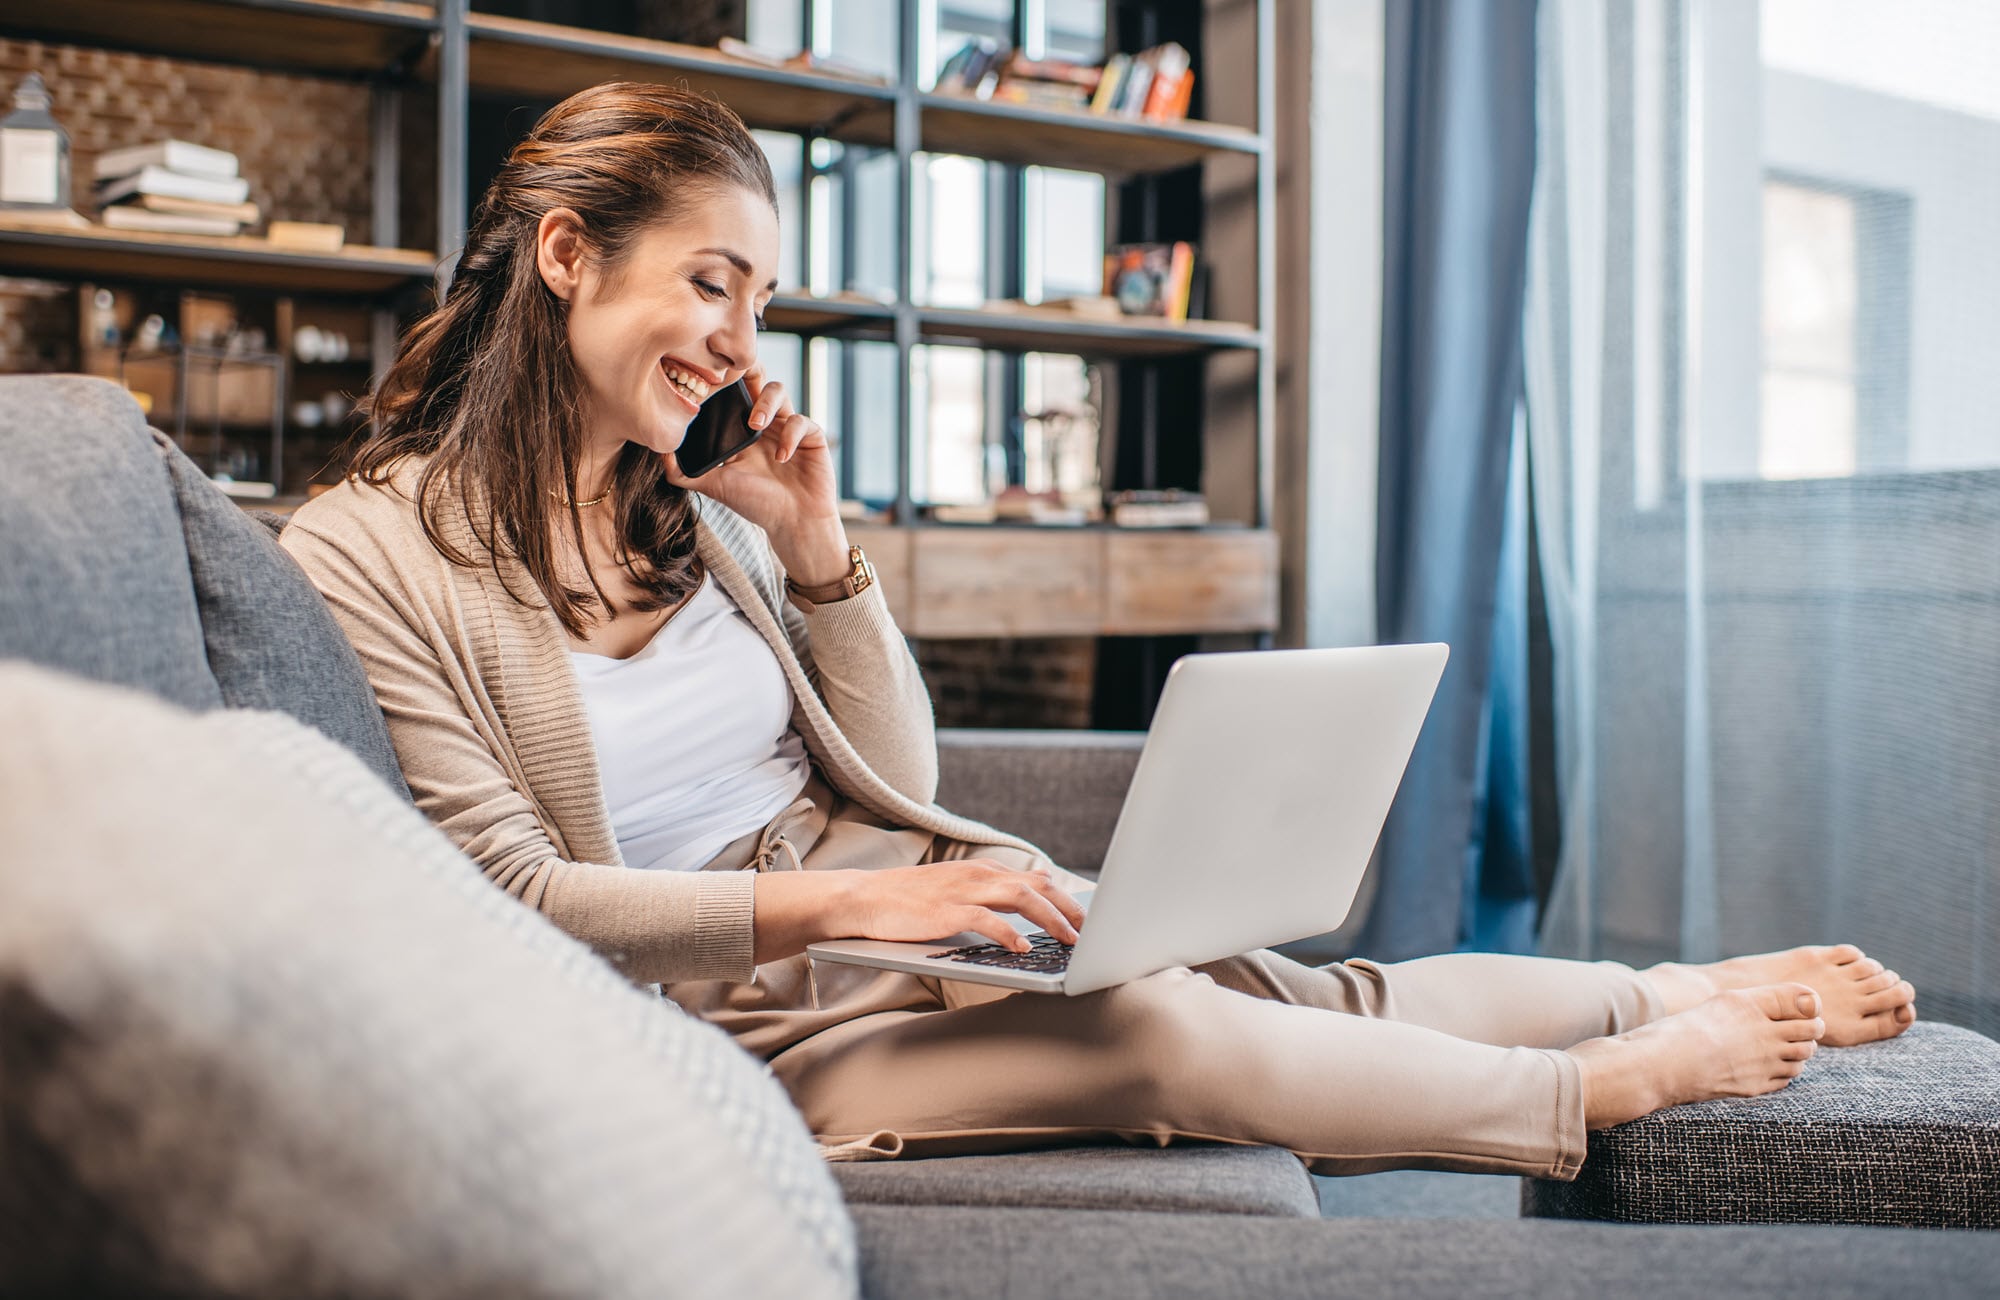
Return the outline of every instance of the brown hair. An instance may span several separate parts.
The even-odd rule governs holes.
[[[357,448],[350,470],[371,485],[385,482],[403,457],[426,456],[417,497],[426,535],[450,562],[471,567],[479,562],[445,540],[438,525],[445,509],[460,509],[498,574],[502,553],[519,560],[572,636],[611,604],[593,576],[588,591],[571,588],[557,576],[553,527],[561,510],[583,554],[576,472],[586,441],[584,387],[569,351],[564,301],[550,290],[538,272],[535,245],[540,218],[559,206],[576,211],[585,252],[613,286],[634,242],[646,229],[735,184],[777,201],[768,161],[740,119],[717,100],[682,89],[642,83],[607,83],[578,93],[552,108],[510,153],[478,205],[447,298],[406,333],[400,354],[367,406],[375,432]],[[637,610],[663,609],[683,599],[697,582],[694,505],[666,479],[661,458],[639,444],[626,444],[614,464],[612,485],[620,561],[645,593]]]

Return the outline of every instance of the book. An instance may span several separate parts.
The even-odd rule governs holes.
[[[87,218],[69,208],[0,208],[0,225],[15,226],[26,225],[64,229],[88,229],[91,225]]]
[[[344,245],[345,230],[340,224],[273,221],[268,228],[266,237],[272,244],[304,251],[335,252]]]
[[[137,206],[153,212],[232,219],[247,225],[257,223],[262,213],[256,204],[247,202],[234,204],[215,203],[163,195],[138,195]]]
[[[1030,81],[1018,81],[1002,78],[991,92],[990,98],[995,102],[1012,103],[1036,107],[1072,110],[1080,110],[1088,107],[1089,95],[1080,86]]]
[[[1191,62],[1188,51],[1176,42],[1169,42],[1148,52],[1152,75],[1145,98],[1139,109],[1139,116],[1148,120],[1159,121],[1177,120],[1172,109],[1177,100],[1181,103],[1180,115],[1184,116],[1186,104],[1185,95],[1191,88],[1192,79]]]
[[[108,228],[151,232],[223,236],[233,236],[241,233],[243,223],[237,219],[153,211],[133,205],[113,205],[103,209],[99,216]]]
[[[159,195],[217,203],[241,203],[247,200],[249,189],[247,179],[188,176],[153,164],[133,174],[116,177],[100,183],[96,195],[98,203],[108,205],[132,195]]]
[[[174,139],[104,152],[97,157],[93,170],[94,177],[100,180],[129,175],[148,167],[160,167],[189,176],[228,179],[238,177],[239,163],[236,154]]]
[[[1110,111],[1117,115],[1131,117],[1137,116],[1148,92],[1153,74],[1153,69],[1143,54],[1134,58],[1127,70]]]
[[[998,78],[998,66],[1001,56],[997,42],[990,38],[980,37],[966,42],[949,58],[940,70],[934,86],[937,93],[973,94],[983,98],[990,93]]]
[[[1200,527],[1210,523],[1209,509],[1203,496],[1177,489],[1160,490],[1130,490],[1111,493],[1107,499],[1109,521],[1117,526],[1143,528]]]
[[[1001,67],[1001,74],[1004,80],[1025,80],[1078,86],[1087,94],[1095,91],[1102,77],[1103,69],[1098,66],[1082,64],[1060,59],[1030,59],[1018,50],[1007,56]]]
[[[1112,56],[1102,69],[1099,81],[1090,105],[1091,111],[1098,113],[1109,113],[1132,62],[1130,55],[1120,53]]]
[[[1113,246],[1105,255],[1105,294],[1115,299],[1126,316],[1152,316],[1178,322],[1187,320],[1194,265],[1194,246],[1183,241],[1172,243],[1145,243]]]

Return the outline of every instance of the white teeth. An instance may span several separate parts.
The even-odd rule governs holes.
[[[671,381],[684,390],[698,403],[705,400],[713,391],[713,387],[705,379],[677,367],[663,366],[664,372]]]

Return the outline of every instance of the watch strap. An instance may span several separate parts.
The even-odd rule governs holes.
[[[859,545],[849,545],[850,572],[832,583],[808,587],[796,583],[788,575],[785,585],[789,593],[810,605],[820,605],[834,603],[856,596],[874,584],[875,577],[873,568]]]

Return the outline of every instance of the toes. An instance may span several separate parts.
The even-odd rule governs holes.
[[[1891,1014],[1898,1023],[1906,1027],[1915,1022],[1917,1016],[1914,1002],[1912,1001],[1896,1008]]]
[[[1825,958],[1836,965],[1845,965],[1864,959],[1864,954],[1859,948],[1851,944],[1837,944],[1824,950]]]
[[[1866,957],[1847,965],[1845,972],[1859,982],[1865,982],[1884,973],[1884,966],[1879,960]]]
[[[1860,1004],[1861,1014],[1868,1015],[1891,1010],[1912,1003],[1915,999],[1915,988],[1907,981],[1898,981],[1886,988],[1864,997]]]
[[[1828,1033],[1827,1021],[1822,1017],[1815,1017],[1808,1019],[1799,1019],[1780,1023],[1786,1042],[1815,1042],[1825,1038]]]
[[[1864,996],[1872,995],[1894,989],[1900,980],[1896,972],[1884,970],[1878,973],[1856,980],[1853,987],[1854,991]]]
[[[1778,1051],[1780,1059],[1789,1062],[1805,1062],[1818,1050],[1818,1043],[1811,1038],[1787,1043]]]

